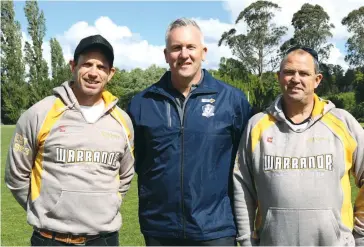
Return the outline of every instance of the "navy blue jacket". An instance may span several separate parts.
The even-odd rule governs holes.
[[[203,69],[204,75],[203,80],[196,89],[192,91],[185,108],[183,124],[180,119],[175,101],[169,85],[170,77],[170,72],[166,72],[159,81],[135,96],[130,102],[128,111],[132,119],[135,130],[135,143],[136,171],[138,175],[139,207],[139,219],[142,233],[149,236],[159,237],[186,238],[194,240],[207,240],[236,235],[236,229],[233,216],[231,175],[236,152],[243,129],[251,114],[251,109],[243,92],[212,77],[207,71]]]

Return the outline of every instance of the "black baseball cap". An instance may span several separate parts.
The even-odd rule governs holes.
[[[89,49],[95,48],[99,49],[103,52],[107,59],[109,63],[110,67],[112,67],[113,66],[114,56],[113,48],[111,44],[103,37],[100,35],[94,35],[83,38],[77,46],[74,53],[74,61],[77,61],[80,55],[86,51],[91,50]]]

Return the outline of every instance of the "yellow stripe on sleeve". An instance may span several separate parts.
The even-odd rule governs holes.
[[[48,113],[43,124],[42,124],[41,128],[37,137],[38,147],[38,151],[36,156],[35,163],[32,169],[31,178],[31,200],[34,201],[39,197],[41,189],[41,179],[43,168],[43,157],[45,141],[54,125],[59,119],[62,115],[64,111],[64,104],[58,97],[54,103],[52,107]]]
[[[357,146],[357,143],[349,133],[344,123],[339,119],[331,113],[327,113],[322,119],[322,120],[338,137],[341,141],[343,145],[344,149],[345,171],[344,175],[341,179],[341,185],[343,193],[343,201],[341,211],[341,215],[342,223],[350,229],[352,230],[354,225],[353,216],[353,209],[351,201],[350,171],[352,167],[352,162],[353,154]]]
[[[134,145],[133,147],[130,142],[131,137],[131,133],[126,121],[122,115],[119,111],[115,109],[115,106],[111,111],[111,115],[120,123],[126,135],[127,143],[128,146],[130,150],[132,156],[134,159],[134,155],[133,153],[134,149]]]
[[[276,120],[274,117],[268,114],[266,114],[253,128],[251,132],[252,146],[252,151],[253,153],[256,147],[256,146],[261,139],[264,132],[267,129],[274,124],[275,124]]]

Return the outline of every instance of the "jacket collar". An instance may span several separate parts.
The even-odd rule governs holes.
[[[216,79],[212,77],[210,73],[207,70],[203,69],[203,74],[204,72],[203,78],[198,87],[192,92],[193,94],[200,93],[217,93],[218,91],[217,86]],[[170,95],[169,90],[168,91],[171,76],[171,72],[167,71],[161,78],[158,82],[151,86],[147,91],[161,94],[169,96]]]

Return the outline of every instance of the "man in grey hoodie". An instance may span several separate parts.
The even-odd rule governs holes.
[[[23,114],[18,121],[8,154],[5,177],[6,184],[18,202],[27,212],[27,222],[35,228],[31,240],[32,246],[63,245],[119,245],[118,232],[121,226],[121,217],[119,210],[123,197],[129,188],[134,172],[133,142],[134,134],[131,121],[127,114],[116,106],[117,98],[103,89],[115,72],[113,65],[114,56],[112,47],[108,41],[98,34],[81,40],[74,53],[74,60],[70,62],[73,79],[54,89],[54,95],[47,97],[34,105]]]
[[[364,130],[351,114],[344,110],[336,108],[331,102],[319,98],[314,92],[323,77],[319,72],[317,52],[307,47],[292,47],[286,54],[282,62],[278,76],[282,93],[265,112],[259,113],[251,118],[240,142],[234,170],[234,202],[238,233],[237,241],[242,245],[305,245],[309,246],[328,245],[338,245],[345,246],[364,245]],[[350,173],[354,176],[356,185],[360,188],[353,211],[351,200]]]

